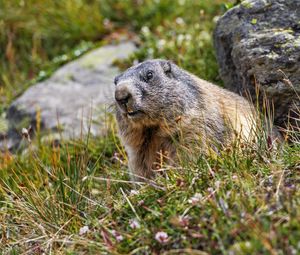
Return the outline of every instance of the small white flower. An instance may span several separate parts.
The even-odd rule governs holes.
[[[89,232],[89,227],[88,226],[85,226],[81,227],[79,231],[79,235],[83,235]]]
[[[214,191],[215,190],[211,187],[210,187],[206,190],[210,193],[213,193]]]
[[[123,241],[123,239],[124,239],[122,235],[118,235],[117,237],[116,235],[116,240],[119,242]]]
[[[211,35],[206,31],[201,31],[199,37],[200,35],[200,38],[204,41],[210,41],[211,37]]]
[[[181,25],[185,23],[184,21],[181,17],[177,17],[176,19],[176,23],[179,25]]]
[[[30,126],[27,130],[27,128],[22,128],[22,137],[24,138],[29,142],[31,142],[30,133],[29,135],[31,128]]]
[[[190,34],[187,34],[186,36],[186,40],[189,41],[191,41],[192,37]]]
[[[197,204],[202,198],[202,195],[199,193],[195,193],[194,196],[189,199],[188,202],[193,205]]]
[[[129,224],[132,229],[139,229],[140,227],[140,222],[139,224],[138,220],[134,219],[129,221],[131,222]]]
[[[220,18],[220,16],[216,16],[213,18],[213,22],[216,23],[217,23]]]
[[[181,45],[185,38],[186,37],[182,34],[179,34],[177,38],[177,42],[180,46]]]
[[[42,70],[43,71],[40,71],[38,75],[41,77],[45,77],[46,76],[46,72]],[[61,59],[63,57],[62,55]]]
[[[64,55],[61,56],[61,60],[64,61],[68,60],[68,56],[64,54]]]
[[[29,134],[28,130],[26,128],[22,128],[22,135],[24,136],[28,136]]]
[[[161,49],[166,45],[166,41],[163,39],[162,39],[158,41],[157,46],[160,50]]]
[[[111,232],[112,234],[118,242],[120,242],[124,239],[122,235],[115,230],[112,230]]]
[[[158,242],[163,243],[167,243],[169,241],[168,236],[169,235],[165,232],[161,231],[159,232],[158,232],[155,234],[155,238]]]
[[[145,35],[149,35],[150,34],[150,30],[147,26],[143,26],[141,30],[141,32]]]
[[[245,241],[245,245],[247,248],[251,248],[251,242],[247,241],[246,243]]]
[[[82,53],[82,51],[77,49],[77,50],[74,51],[74,55],[77,56],[81,55]]]
[[[130,195],[138,195],[139,193],[139,191],[135,190],[130,190]]]
[[[238,176],[237,175],[233,175],[232,178],[233,180],[237,180],[238,178]]]

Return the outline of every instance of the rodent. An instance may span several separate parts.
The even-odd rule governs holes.
[[[171,164],[176,161],[178,145],[190,149],[192,154],[200,153],[192,147],[197,146],[200,150],[207,151],[211,149],[215,150],[219,146],[225,146],[238,137],[244,140],[252,140],[251,134],[255,124],[255,114],[252,105],[244,98],[206,81],[182,69],[172,62],[167,60],[155,59],[146,61],[131,67],[115,78],[115,89],[116,117],[121,140],[128,155],[129,167],[133,180],[140,180],[155,178],[155,171],[162,158]]]

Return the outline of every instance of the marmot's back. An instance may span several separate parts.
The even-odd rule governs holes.
[[[255,111],[253,105],[249,103],[246,99],[234,93],[219,87],[204,80],[194,77],[205,95],[203,98],[206,100],[207,109],[208,115],[210,111],[209,109],[217,108],[218,115],[225,120],[225,125],[229,125],[228,128],[233,129],[234,133],[239,135],[243,139],[249,141],[255,134],[256,120],[256,116]]]

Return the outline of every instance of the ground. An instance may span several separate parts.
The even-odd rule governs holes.
[[[113,115],[108,117],[111,132],[101,139],[92,136],[73,141],[62,141],[58,144],[42,142],[38,133],[34,141],[28,142],[28,149],[15,155],[5,152],[0,156],[0,253],[5,254],[213,254],[297,254],[300,249],[300,191],[299,187],[300,155],[300,143],[296,141],[293,145],[284,145],[281,150],[272,149],[268,138],[262,136],[256,147],[245,146],[242,152],[233,147],[218,155],[207,156],[201,155],[193,162],[182,159],[180,166],[175,168],[165,168],[163,176],[156,179],[152,185],[133,185],[128,178],[126,154],[118,139]],[[141,60],[147,57],[157,57],[171,59],[184,68],[206,79],[221,85],[212,44],[212,31],[217,17],[234,4],[227,1],[172,1],[122,1],[88,0],[74,1],[32,1],[8,1],[0,4],[0,47],[5,54],[0,55],[1,66],[0,77],[1,115],[15,97],[33,83],[48,76],[60,65],[78,56],[97,45],[117,39],[122,34],[136,33],[141,46],[140,50],[128,60],[117,64],[124,69],[136,59]]]

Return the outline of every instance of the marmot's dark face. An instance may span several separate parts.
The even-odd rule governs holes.
[[[175,80],[174,69],[179,69],[178,67],[168,61],[162,60],[149,60],[130,68],[115,78],[115,83],[116,87],[115,92],[115,97],[118,112],[124,117],[136,122],[143,120],[150,120],[152,123],[156,121],[162,121],[163,118],[169,119],[171,114],[173,115],[183,111],[184,100],[183,83],[176,79]]]

